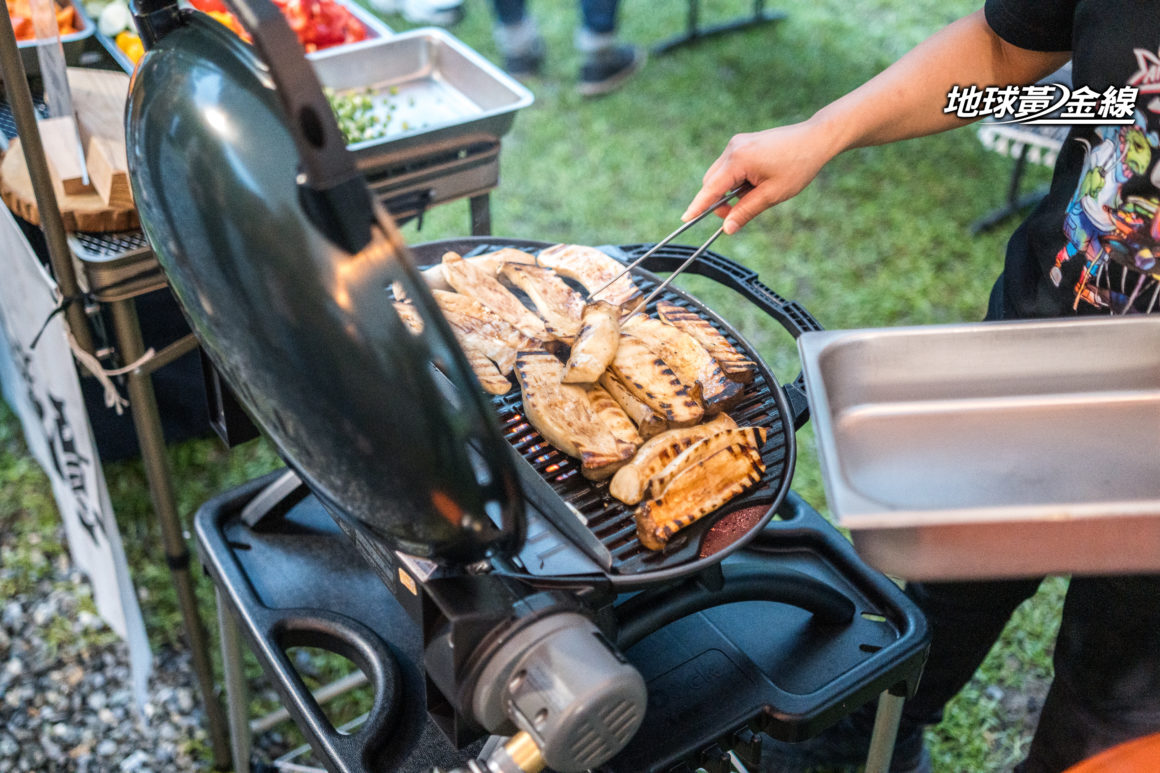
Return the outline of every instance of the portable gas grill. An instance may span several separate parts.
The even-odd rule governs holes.
[[[209,360],[286,462],[290,472],[232,493],[202,508],[197,525],[203,560],[218,586],[226,623],[232,612],[312,745],[330,769],[408,771],[411,764],[455,764],[426,755],[437,727],[452,750],[467,749],[484,734],[511,737],[483,763],[492,771],[671,770],[697,759],[715,767],[749,727],[790,741],[809,737],[879,692],[907,695],[916,684],[926,646],[925,624],[892,583],[860,564],[846,541],[788,490],[794,466],[794,428],[806,416],[802,383],[783,387],[735,330],[685,292],[669,287],[664,299],[697,310],[759,366],[733,417],[768,428],[763,483],[716,514],[683,531],[664,552],[646,552],[636,540],[632,515],[527,426],[518,395],[489,399],[481,390],[419,270],[450,248],[468,254],[510,245],[537,252],[545,243],[472,239],[408,247],[357,171],[317,83],[280,12],[261,0],[231,3],[255,42],[250,48],[218,24],[180,10],[171,0],[152,0],[133,9],[148,50],[134,78],[127,114],[129,164],[143,229]],[[332,727],[285,654],[297,645],[330,648],[354,661],[375,686],[376,702],[360,729],[347,735]],[[710,253],[691,269],[733,287],[795,334],[818,327],[804,309],[775,295],[749,271]],[[690,253],[669,247],[634,272],[645,290]],[[390,300],[397,285],[424,321],[419,333],[404,327]],[[608,248],[625,261],[642,247]],[[887,760],[894,727],[886,721],[883,744]]]

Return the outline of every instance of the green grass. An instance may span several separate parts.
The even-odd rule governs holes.
[[[975,0],[781,0],[787,19],[652,58],[644,71],[619,92],[597,101],[582,100],[573,90],[579,58],[570,45],[577,15],[574,1],[532,1],[550,48],[547,73],[529,83],[537,102],[519,114],[501,152],[501,184],[490,196],[495,235],[593,244],[651,242],[672,231],[708,167],[732,134],[803,119],[822,105],[862,82],[945,22],[976,9]],[[763,214],[737,235],[720,239],[714,249],[756,270],[768,287],[799,301],[827,328],[944,323],[981,319],[990,285],[1000,268],[1008,226],[974,237],[967,227],[1003,199],[1012,162],[984,150],[971,129],[850,153],[834,161],[799,197]],[[1039,695],[1050,676],[1051,641],[1065,582],[1055,579],[1020,611],[1001,642],[931,736],[938,771],[1008,771],[1026,747],[1035,710],[1018,697]],[[0,408],[0,522],[9,533],[0,588],[5,596],[37,578],[38,562],[60,553],[51,496],[20,444],[12,413]],[[107,464],[106,471],[154,647],[177,644],[181,624],[139,462]],[[227,453],[213,439],[177,444],[171,451],[180,509],[186,517],[211,496],[275,466],[276,455],[260,442]],[[784,381],[797,375],[797,354],[792,338],[728,291],[693,276],[680,283],[723,313],[758,349]],[[682,31],[685,2],[625,3],[621,29],[625,38],[650,46]],[[465,235],[469,230],[467,205],[452,202],[403,229],[410,243]],[[825,511],[825,498],[809,425],[798,436],[800,457],[794,488]],[[486,4],[474,1],[455,35],[496,61]],[[749,0],[704,3],[703,22],[709,24],[749,11]],[[215,620],[208,582],[198,587],[211,629]],[[695,244],[711,231],[708,222],[685,236]],[[1028,185],[1046,180],[1046,170],[1031,169]]]

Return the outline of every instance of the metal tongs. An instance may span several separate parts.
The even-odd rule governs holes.
[[[702,220],[731,199],[743,196],[754,187],[748,182],[744,182],[726,193],[719,199],[693,218],[683,224],[640,256],[604,285],[590,294],[590,299],[595,297],[669,243],[675,238]],[[646,297],[624,316],[626,318],[634,315],[660,294],[673,280],[707,250],[712,243],[723,233],[724,225],[722,225],[698,248],[660,284]]]

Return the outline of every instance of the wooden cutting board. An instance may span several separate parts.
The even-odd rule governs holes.
[[[87,191],[58,195],[58,203],[66,229],[99,232],[130,230],[140,227],[129,189],[125,158],[124,112],[130,78],[121,72],[69,67],[68,74],[73,103],[86,153],[93,188]],[[0,162],[0,197],[14,213],[35,225],[40,223],[35,193],[19,141],[14,139]]]
[[[100,232],[131,230],[139,228],[139,221],[135,207],[131,205],[118,207],[108,205],[95,190],[86,193],[67,194],[57,199],[65,230]],[[0,197],[16,215],[35,225],[41,224],[35,193],[19,139],[13,139],[0,164]]]

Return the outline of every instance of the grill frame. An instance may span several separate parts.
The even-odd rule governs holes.
[[[761,453],[767,467],[761,484],[679,533],[665,551],[655,552],[641,546],[635,535],[634,508],[614,500],[607,492],[608,483],[589,481],[580,474],[579,463],[550,446],[523,418],[519,389],[491,399],[501,430],[513,449],[529,509],[528,538],[518,556],[495,557],[496,569],[538,585],[586,585],[609,583],[619,589],[633,589],[681,578],[716,564],[754,538],[770,520],[788,492],[796,461],[795,429],[805,422],[804,391],[797,402],[786,395],[801,388],[801,379],[783,387],[753,346],[732,326],[694,296],[670,285],[658,298],[689,308],[711,322],[730,342],[757,364],[757,374],[742,400],[728,413],[742,423],[759,423],[769,431]],[[739,291],[787,329],[795,338],[806,330],[821,328],[804,309],[781,298],[756,281],[756,274],[719,255],[708,253],[688,269]],[[409,247],[417,266],[435,265],[449,249],[467,257],[511,246],[534,254],[556,243],[500,237],[475,237],[424,243]],[[678,246],[664,249],[632,273],[645,294],[662,280],[648,269],[670,270],[684,260],[692,249]],[[710,530],[736,513],[761,508],[760,516],[710,554],[703,554],[704,541]],[[601,250],[623,263],[650,245],[624,247],[602,246]],[[577,527],[595,535],[600,545],[592,545],[586,534],[574,537]],[[566,571],[560,571],[559,552],[570,552]],[[581,512],[579,520],[569,506]],[[647,310],[655,313],[655,300]]]

